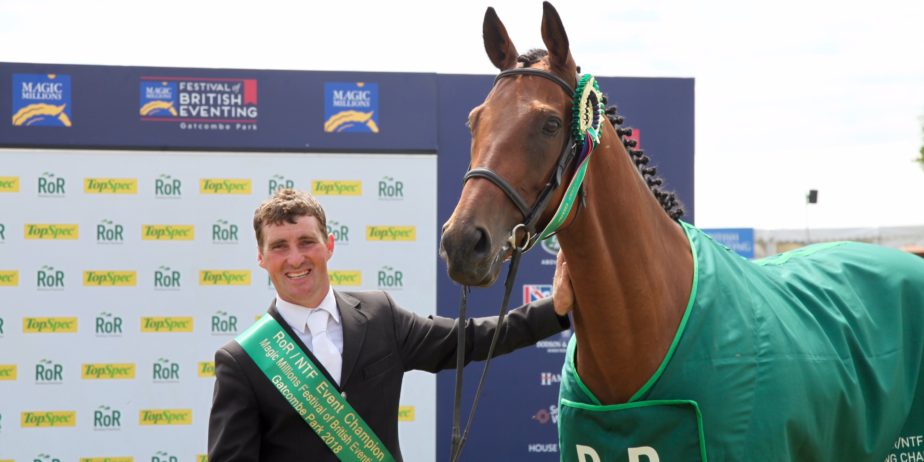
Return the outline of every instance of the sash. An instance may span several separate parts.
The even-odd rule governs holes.
[[[341,462],[395,462],[394,458],[385,446],[349,403],[337,391],[337,387],[328,380],[309,355],[305,354],[292,338],[271,315],[267,314],[235,339],[285,399],[337,457]]]

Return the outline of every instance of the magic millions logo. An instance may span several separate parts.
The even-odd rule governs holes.
[[[200,273],[199,282],[200,286],[242,286],[251,284],[251,272],[248,270],[202,270]]]
[[[84,178],[84,193],[89,194],[137,194],[138,180],[133,178]]]
[[[137,273],[134,271],[118,271],[96,270],[83,271],[83,285],[87,287],[133,287],[137,285]]]
[[[238,320],[237,316],[233,315],[219,309],[215,314],[211,316],[211,331],[212,335],[235,335],[239,332],[238,325]]]
[[[36,272],[36,286],[38,290],[65,290],[65,274],[63,270],[58,270],[51,266],[44,265]]]
[[[161,174],[154,180],[154,193],[156,198],[163,199],[178,199],[182,197],[182,181],[167,174]]]
[[[386,175],[383,179],[378,182],[378,199],[380,200],[399,201],[404,199],[405,190],[405,186],[403,182],[394,178]]]
[[[250,131],[257,130],[259,109],[258,100],[258,81],[254,79],[229,78],[159,77],[140,77],[139,115],[142,122],[163,122],[176,124],[183,130],[220,131]]]
[[[124,244],[124,226],[107,219],[102,219],[96,228],[96,238],[98,244]]]
[[[93,414],[93,430],[98,431],[117,431],[122,429],[122,412],[119,410],[106,405],[99,405]],[[113,461],[113,458],[108,459]]]
[[[350,241],[350,229],[348,225],[342,224],[340,222],[331,220],[327,222],[328,233],[334,235],[334,240],[337,245],[348,245]]]
[[[41,359],[34,367],[36,384],[59,384],[63,383],[64,377],[64,370],[63,365],[60,364],[47,359]]]
[[[37,178],[37,193],[39,197],[64,197],[66,194],[66,179],[58,176],[54,173],[45,171]]]
[[[239,242],[238,233],[239,229],[238,225],[229,222],[229,221],[222,219],[218,219],[212,226],[212,242],[215,244],[236,244]]]
[[[71,77],[66,74],[13,74],[12,103],[12,126],[37,126],[72,127],[71,84]]]
[[[294,181],[283,176],[278,174],[274,174],[268,181],[268,195],[271,196],[276,192],[281,189],[290,188],[294,188]]]
[[[180,365],[165,358],[160,358],[152,364],[152,379],[154,383],[176,383],[180,381]]]
[[[405,280],[403,272],[390,266],[383,266],[377,273],[377,288],[385,290],[399,290],[403,289]]]
[[[188,425],[192,423],[192,409],[144,409],[139,411],[139,425]]]
[[[174,270],[169,267],[161,265],[154,273],[154,290],[181,290],[181,274],[179,270]]]
[[[105,311],[98,314],[95,319],[94,330],[95,328],[95,336],[100,337],[121,337],[123,334],[123,326],[124,322],[122,317],[121,317]]]
[[[367,225],[366,230],[366,240],[371,241],[416,241],[416,226],[393,226]]]
[[[324,132],[329,133],[379,133],[378,87],[378,83],[356,82],[326,82],[324,87],[325,101]]]

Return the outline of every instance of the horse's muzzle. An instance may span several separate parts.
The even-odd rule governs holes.
[[[494,247],[491,236],[484,227],[465,224],[455,224],[448,222],[444,225],[440,245],[440,256],[446,261],[449,277],[460,284],[471,286],[489,286],[495,282],[499,273],[500,264],[499,253]]]

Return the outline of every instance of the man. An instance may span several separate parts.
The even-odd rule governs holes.
[[[365,460],[402,460],[398,439],[398,410],[403,372],[416,369],[434,372],[455,366],[457,341],[455,319],[420,316],[397,306],[386,292],[341,292],[331,290],[326,264],[334,252],[334,237],[327,232],[325,213],[319,203],[307,193],[285,188],[256,208],[253,222],[257,240],[259,265],[267,271],[278,295],[267,313],[255,326],[215,352],[216,380],[209,425],[209,462],[262,462]],[[573,304],[561,264],[555,278],[556,288],[565,287],[557,297],[559,316],[550,298],[510,311],[495,351],[499,356],[571,327],[566,314]],[[485,359],[497,322],[496,317],[470,319],[466,325],[466,361]]]

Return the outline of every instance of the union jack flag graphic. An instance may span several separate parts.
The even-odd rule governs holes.
[[[526,304],[545,298],[552,296],[552,284],[523,284],[523,303]]]

